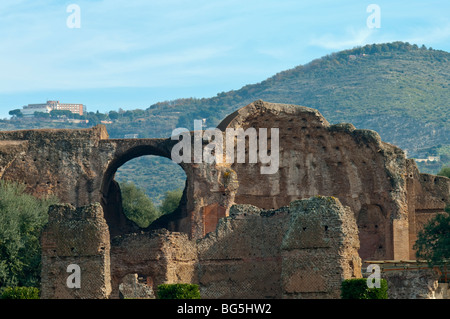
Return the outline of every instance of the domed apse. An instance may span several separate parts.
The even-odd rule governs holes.
[[[160,206],[163,205],[165,195],[167,191],[182,190],[183,196],[173,215],[167,211],[164,217],[168,220],[177,213],[181,213],[186,203],[185,193],[186,185],[186,175],[182,167],[171,160],[154,148],[150,147],[140,146],[131,149],[112,161],[108,167],[103,178],[102,189],[102,204],[105,218],[109,226],[111,237],[113,237],[143,230],[144,225],[140,225],[125,216],[121,188],[122,184],[126,186],[133,185],[145,192],[145,196],[152,201],[155,209],[160,210]],[[154,225],[150,224],[150,228],[155,229]],[[164,218],[159,218],[154,221],[159,221]],[[125,202],[130,198],[125,198]],[[171,205],[172,208],[177,205]]]

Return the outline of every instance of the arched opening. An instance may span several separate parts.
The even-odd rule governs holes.
[[[128,162],[142,157],[149,158],[143,162],[149,165],[162,165],[167,173],[177,171],[176,178],[179,184],[180,180],[180,171],[185,172],[183,167],[171,161],[170,157],[164,152],[150,145],[141,145],[129,149],[115,158],[109,165],[104,174],[101,189],[102,199],[102,203],[105,219],[108,224],[111,237],[144,230],[138,226],[139,225],[126,217],[123,210],[123,200],[120,185],[115,178],[119,169]],[[169,221],[179,219],[185,215],[186,197],[186,190],[187,182],[186,175],[184,172],[184,185],[180,185],[183,189],[182,197],[177,208],[172,213],[162,216],[155,221],[155,223],[150,225],[147,229],[163,228]],[[152,178],[151,173],[148,178]],[[165,179],[169,178],[169,173]],[[163,177],[158,180],[163,181]],[[138,162],[140,165],[144,164]]]
[[[178,208],[186,182],[186,175],[183,169],[178,165],[169,159],[158,156],[148,155],[135,158],[127,162],[118,169],[115,175],[115,181],[119,183],[121,193],[123,210],[127,218],[137,223],[139,227],[146,228],[155,220],[163,215],[172,213]]]

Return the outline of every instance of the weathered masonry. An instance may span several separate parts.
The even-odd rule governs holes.
[[[143,155],[153,155],[171,158],[171,151],[176,142],[170,139],[109,139],[105,126],[99,126],[83,130],[29,130],[0,132],[0,179],[19,181],[26,184],[28,192],[37,196],[54,194],[63,202],[79,208],[99,203],[111,242],[111,260],[110,273],[113,295],[116,288],[115,284],[126,270],[126,266],[114,266],[114,259],[121,265],[121,249],[115,250],[114,242],[131,240],[137,236],[151,236],[149,230],[166,229],[171,233],[167,236],[181,245],[180,241],[205,240],[220,229],[224,220],[228,220],[233,205],[251,205],[267,211],[283,210],[295,201],[320,196],[336,198],[357,224],[359,244],[358,255],[363,260],[414,259],[413,245],[418,232],[427,220],[443,210],[450,201],[450,178],[419,173],[414,161],[406,158],[404,152],[396,146],[383,142],[375,131],[357,129],[351,124],[330,125],[318,111],[306,107],[255,101],[225,118],[217,127],[225,133],[226,128],[279,128],[279,170],[274,174],[261,175],[260,170],[262,164],[234,163],[210,164],[206,163],[180,163],[187,176],[186,184],[180,207],[173,213],[158,220],[144,231],[125,218],[121,210],[120,188],[113,178],[117,169],[127,161]],[[187,264],[200,265],[201,256],[196,245],[196,253],[183,257]],[[166,272],[153,281],[174,281],[167,273],[177,268],[171,263]],[[282,254],[272,254],[277,261],[284,258]],[[198,272],[189,271],[191,278],[197,278]],[[277,236],[285,236],[284,228]],[[141,255],[143,260],[154,257]],[[187,280],[183,275],[177,281]],[[250,239],[242,237],[242,241]]]
[[[101,205],[95,204],[79,208],[67,204],[54,206],[50,211],[50,221],[45,230],[42,243],[43,253],[42,298],[118,298],[120,285],[132,273],[152,280],[154,287],[162,283],[196,283],[200,285],[202,298],[339,298],[340,284],[343,279],[358,277],[361,273],[361,260],[358,254],[359,243],[356,222],[349,208],[344,208],[336,198],[316,196],[310,199],[295,201],[288,206],[275,210],[263,210],[250,205],[236,205],[231,208],[229,216],[221,219],[216,230],[199,240],[192,240],[185,234],[163,230],[116,236],[109,245],[109,233],[103,218]],[[81,289],[67,288],[67,266],[75,263],[81,267]]]

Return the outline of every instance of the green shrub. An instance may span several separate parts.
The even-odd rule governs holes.
[[[158,286],[157,295],[158,299],[200,299],[200,295],[199,286],[195,284],[162,284]]]
[[[48,210],[49,206],[56,203],[57,199],[53,197],[43,199],[39,199],[27,193],[26,192],[26,185],[18,183],[0,180],[0,287],[39,287],[41,264],[41,253],[40,238],[41,232],[48,219]]]
[[[0,299],[39,299],[39,289],[34,287],[7,287],[5,288],[4,288],[1,294]]]
[[[343,281],[341,285],[341,298],[344,299],[388,299],[388,290],[387,281],[384,279],[380,279],[380,288],[368,288],[366,278],[359,278],[357,279],[348,279]]]

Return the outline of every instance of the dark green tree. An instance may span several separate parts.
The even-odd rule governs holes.
[[[165,196],[161,205],[160,208],[161,215],[172,213],[179,205],[183,192],[181,189],[177,189],[172,191],[166,191]]]
[[[450,167],[442,167],[442,168],[437,175],[441,176],[445,176],[449,178],[450,178]]]
[[[134,184],[129,182],[120,183],[121,192],[122,196],[122,204],[124,213],[126,217],[136,223],[139,227],[143,228],[147,227],[150,223],[160,216],[159,212],[154,205],[152,200],[147,196],[145,192]]]
[[[39,287],[40,275],[40,268],[41,256],[39,239],[42,228],[46,223],[48,219],[48,207],[58,201],[55,198],[39,199],[25,193],[25,185],[10,182],[0,181],[0,287],[11,286],[30,286]]]
[[[108,113],[110,119],[113,120],[117,120],[119,117],[119,113],[115,111],[110,111],[109,114]]]
[[[50,111],[50,116],[53,118],[65,117],[69,118],[73,118],[73,113],[71,111],[67,110],[54,110]]]
[[[23,115],[20,109],[17,109],[9,111],[9,115],[20,118],[24,116]]]
[[[415,243],[414,248],[416,251],[416,257],[419,259],[426,260],[430,266],[442,266],[450,260],[450,206],[446,206],[445,213],[438,214],[429,221],[419,233],[417,241]]]
[[[34,112],[34,117],[36,118],[45,119],[43,118],[47,119],[50,118],[50,113],[40,112]]]

